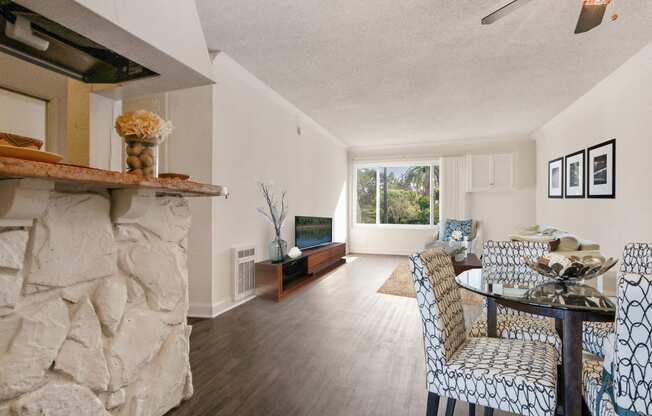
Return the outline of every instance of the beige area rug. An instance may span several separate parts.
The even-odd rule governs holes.
[[[409,264],[405,262],[396,267],[396,268],[385,282],[377,291],[379,293],[391,295],[415,298],[416,296],[409,268]],[[480,305],[483,297],[462,288],[461,292],[463,304],[472,305]]]

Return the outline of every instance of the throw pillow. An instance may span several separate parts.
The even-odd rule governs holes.
[[[579,239],[575,236],[571,234],[561,234],[561,233],[557,235],[560,242],[558,247],[555,251],[564,252],[575,251],[579,250],[580,246]]]
[[[473,221],[469,219],[470,220],[462,220],[448,219],[446,222],[443,236],[442,240],[447,241],[451,240],[451,234],[455,231],[461,231],[463,237],[470,238],[472,231],[472,225]]]

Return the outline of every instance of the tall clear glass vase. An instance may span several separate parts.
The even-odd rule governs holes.
[[[160,137],[147,137],[143,138],[133,135],[124,137],[125,144],[126,160],[126,171],[136,175],[148,177],[158,177],[158,146],[160,141]]]
[[[273,262],[278,262],[282,261],[285,257],[287,253],[287,242],[277,236],[274,240],[269,243],[268,247],[270,260]]]

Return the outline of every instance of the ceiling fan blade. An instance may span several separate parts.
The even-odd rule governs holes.
[[[601,24],[608,5],[608,2],[604,4],[588,4],[584,2],[577,24],[575,31],[576,34],[587,32],[600,25]]]
[[[481,19],[481,24],[486,25],[491,24],[500,19],[524,5],[528,3],[533,0],[514,0],[497,10],[492,13]]]

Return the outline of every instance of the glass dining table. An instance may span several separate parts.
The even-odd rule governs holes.
[[[523,265],[515,266],[493,266],[465,271],[456,277],[456,281],[459,286],[487,298],[487,336],[496,338],[497,328],[497,304],[521,311],[555,319],[555,327],[562,341],[563,395],[563,414],[573,416],[582,414],[582,337],[583,323],[588,321],[601,322],[613,321],[615,316],[615,305],[611,299],[595,288],[581,282],[564,282],[544,277]]]

